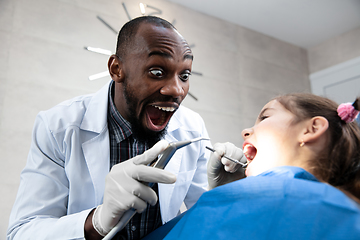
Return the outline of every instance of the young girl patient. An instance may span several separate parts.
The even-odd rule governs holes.
[[[243,151],[249,163],[245,171],[246,178],[223,185],[203,194],[197,203],[188,211],[168,234],[164,239],[308,239],[360,239],[360,129],[354,121],[359,111],[360,97],[354,103],[338,105],[329,99],[310,94],[290,94],[275,98],[265,105],[252,128],[244,129],[241,134],[244,140]],[[222,161],[230,175],[235,166],[222,156],[232,155],[240,150],[232,144],[214,144],[215,151],[209,161],[209,166]]]

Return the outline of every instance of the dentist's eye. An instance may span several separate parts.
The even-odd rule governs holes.
[[[164,76],[162,75],[164,74],[162,70],[158,69],[152,69],[154,70],[150,70],[150,73],[155,76],[158,77]]]
[[[190,72],[186,72],[179,75],[179,76],[182,81],[186,81],[190,78],[191,74]]]

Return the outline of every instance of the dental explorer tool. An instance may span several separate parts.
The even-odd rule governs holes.
[[[232,158],[225,155],[223,156],[221,156],[233,162],[242,166],[242,168],[246,168],[248,164],[249,163],[243,163],[237,160]],[[215,150],[207,146],[206,145],[206,149],[211,150],[209,151],[215,152]]]
[[[211,140],[208,138],[203,137],[199,137],[190,140],[171,142],[169,143],[168,147],[164,150],[162,154],[158,155],[160,156],[158,160],[151,166],[154,167],[164,169],[166,165],[167,165],[171,158],[177,150],[190,144],[201,140]],[[122,230],[135,214],[136,210],[132,208],[127,211],[126,211],[117,224],[103,239],[104,240],[109,240],[113,237],[121,230]],[[151,187],[155,184],[153,183],[148,183],[148,186]]]

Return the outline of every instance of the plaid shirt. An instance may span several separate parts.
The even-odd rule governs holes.
[[[133,138],[130,123],[123,118],[117,110],[114,104],[112,91],[114,83],[113,81],[110,85],[109,93],[108,116],[108,124],[110,140],[110,168],[116,164],[127,160],[135,156],[143,153],[147,148],[144,144],[140,143],[135,139]],[[129,222],[113,239],[115,240],[120,239],[140,239],[142,238],[157,228],[162,225],[159,202],[154,206],[149,205],[141,214],[136,213],[134,217]],[[156,183],[153,188],[158,194],[158,187]]]

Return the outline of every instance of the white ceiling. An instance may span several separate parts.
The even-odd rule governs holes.
[[[309,48],[334,37],[360,26],[360,0],[168,0],[170,1],[190,8],[197,11],[240,25],[265,34],[301,47]]]

